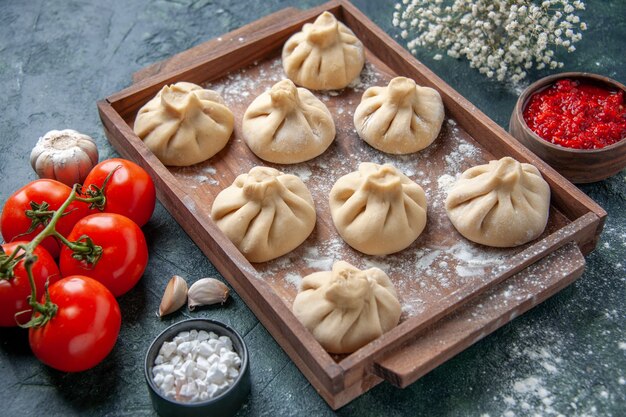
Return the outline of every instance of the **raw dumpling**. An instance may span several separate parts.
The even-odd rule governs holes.
[[[358,77],[364,65],[365,57],[363,45],[349,28],[339,21],[330,12],[324,12],[312,23],[304,24],[302,31],[295,34],[285,42],[282,54],[283,67],[288,77],[298,85],[315,90],[330,90],[343,88]]]
[[[273,86],[271,90],[262,94],[253,101],[245,112],[242,125],[243,136],[250,149],[261,159],[275,163],[286,164],[302,162],[316,157],[324,152],[335,138],[335,127],[331,114],[325,105],[309,91],[303,88],[298,88],[289,80],[282,80]]]
[[[396,292],[388,276],[381,269],[373,268],[362,271],[343,261],[333,263],[332,271],[317,272],[307,276],[303,279],[301,288],[293,303],[293,312],[303,325],[312,333],[315,338],[328,352],[340,354],[353,352],[396,326],[401,314],[401,306],[397,299]]]
[[[427,203],[425,194],[422,188],[390,164],[380,165],[367,162],[359,164],[359,169],[338,179],[330,193],[330,210],[335,227],[345,242],[355,249],[369,255],[385,255],[403,250],[416,240],[425,227],[427,216]]]
[[[189,166],[206,160],[224,148],[232,133],[234,124],[234,115],[228,108],[218,93],[187,82],[179,82],[172,85],[163,87],[156,96],[143,106],[139,111],[134,124],[134,131],[165,166]]]
[[[304,183],[296,176],[283,173],[273,168],[257,166],[253,168],[246,174],[239,175],[231,186],[221,191],[215,199],[211,211],[211,216],[218,226],[238,248],[250,262],[264,262],[286,254],[301,244],[310,234],[315,226],[316,214],[311,194]]]
[[[430,145],[438,135],[445,115],[442,99],[437,91],[431,88],[418,86],[411,78],[398,77],[391,80],[387,87],[372,87],[366,90],[354,114],[354,123],[360,137],[373,147],[384,152],[394,154],[406,154],[419,151]]]
[[[446,202],[446,209],[448,216],[455,227],[463,236],[472,241],[493,247],[512,247],[524,244],[538,237],[545,228],[548,218],[550,199],[550,188],[537,169],[532,164],[520,163],[509,156],[499,160],[471,168],[464,172],[449,192]]]

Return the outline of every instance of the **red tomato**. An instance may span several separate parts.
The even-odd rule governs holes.
[[[144,272],[148,259],[148,251],[144,235],[139,227],[130,219],[121,215],[112,213],[97,213],[81,219],[75,226],[67,239],[74,242],[85,234],[93,240],[94,244],[102,247],[103,252],[101,257],[94,266],[83,260],[74,259],[72,250],[67,247],[63,248],[60,255],[59,263],[62,276],[75,275],[87,275],[99,281],[104,285],[117,297],[129,291],[138,281]]]
[[[121,324],[121,315],[118,303],[112,294],[100,283],[88,277],[82,276],[69,276],[57,282],[49,287],[50,300],[59,307],[56,313],[44,326],[29,328],[29,340],[31,348],[36,357],[50,367],[66,372],[79,372],[93,367],[102,361],[110,352],[114,346],[118,336]],[[45,303],[45,298],[41,297],[41,302]]]
[[[106,203],[103,211],[107,213],[115,213],[123,215],[134,221],[141,227],[148,222],[154,210],[156,198],[154,183],[146,171],[135,163],[123,159],[116,158],[102,161],[91,170],[84,182],[84,190],[93,184],[100,189],[109,173],[119,167],[109,180],[105,188]]]
[[[31,210],[31,201],[40,204],[44,202],[49,204],[48,210],[57,210],[71,194],[71,188],[57,181],[49,179],[40,179],[31,182],[17,191],[6,201],[0,220],[2,235],[5,241],[20,240],[30,241],[44,228],[43,224],[38,225],[32,233],[24,234],[31,226],[32,220],[25,215],[26,210]],[[78,220],[88,214],[88,206],[84,203],[75,201],[68,207],[67,212],[59,221],[56,226],[56,230],[64,236],[68,235]],[[53,257],[57,258],[62,244],[53,237],[48,237],[41,244]]]
[[[15,314],[27,310],[32,311],[27,299],[31,294],[31,290],[27,274],[25,269],[23,259],[13,269],[14,276],[10,279],[0,279],[0,326],[5,327],[16,326],[18,322],[23,325],[31,319],[31,314],[27,313],[22,314],[16,319]],[[32,271],[37,293],[39,295],[43,294],[45,284],[48,279],[51,284],[60,279],[60,272],[52,256],[42,246],[37,246],[33,253],[37,257],[37,261],[32,265]],[[19,241],[10,243],[2,244],[3,249],[7,255],[11,255],[16,249],[17,245],[29,243],[24,241]]]

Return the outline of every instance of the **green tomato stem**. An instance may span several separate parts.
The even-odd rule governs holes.
[[[32,308],[32,313],[30,321],[21,327],[27,328],[44,326],[56,313],[59,307],[52,302],[48,290],[48,280],[45,285],[45,300],[43,304],[38,302],[35,281],[31,268],[38,258],[33,254],[35,249],[47,237],[54,236],[72,250],[74,259],[85,261],[92,266],[96,264],[102,255],[102,247],[97,245],[87,236],[82,236],[75,242],[70,241],[56,230],[56,225],[61,217],[66,214],[66,210],[73,201],[88,203],[90,208],[97,208],[102,211],[106,203],[105,189],[114,172],[121,168],[121,164],[110,172],[105,179],[101,188],[91,184],[84,193],[81,185],[75,183],[69,196],[57,211],[45,210],[48,206],[40,208],[44,209],[40,211],[38,206],[29,211],[31,218],[44,219],[51,216],[49,221],[41,232],[26,245],[21,245],[8,257],[4,252],[0,253],[0,277],[8,279],[12,277],[14,267],[20,260],[24,259],[24,266],[27,273],[31,292],[29,299],[29,304]],[[89,197],[80,197],[85,194]],[[22,250],[23,254],[17,255]]]
[[[88,265],[93,267],[99,260],[103,251],[101,246],[95,245],[91,238],[89,236],[85,235],[80,236],[76,241],[72,242],[67,239],[59,233],[55,231],[55,236],[61,240],[63,244],[69,247],[73,251],[72,257],[79,261],[85,261]]]
[[[0,263],[0,274],[8,270],[11,274],[13,269],[21,259],[24,259],[24,265],[32,292],[29,298],[29,304],[32,308],[32,315],[29,322],[20,326],[25,328],[40,327],[46,324],[56,313],[59,307],[51,301],[48,290],[48,280],[45,285],[45,302],[40,304],[37,300],[36,286],[32,271],[32,267],[37,258],[33,251],[47,237],[54,236],[73,251],[75,259],[83,259],[93,265],[100,259],[102,252],[102,247],[95,245],[88,236],[82,236],[75,242],[71,242],[56,230],[56,225],[61,217],[66,214],[66,210],[73,201],[80,201],[91,200],[104,201],[104,195],[87,198],[79,197],[78,190],[81,185],[75,184],[69,196],[53,215],[48,223],[40,233],[26,245],[19,245],[13,253]],[[19,251],[24,251],[18,256]]]
[[[89,204],[91,208],[97,208],[104,207],[106,200],[106,198],[103,193],[99,192],[100,190],[97,192],[92,192],[94,193],[92,197],[85,198],[83,197],[78,197],[74,200]],[[91,189],[86,193],[92,193]]]
[[[37,211],[35,210],[27,210],[26,213],[27,213],[27,217],[34,218],[34,217],[39,218],[47,218],[53,216],[55,212],[54,210]]]
[[[82,252],[84,248],[84,246],[75,243],[70,241],[57,231],[55,229],[54,234],[54,236],[61,241],[64,245],[68,247],[74,252]]]
[[[98,210],[103,211],[105,207],[106,203],[106,198],[105,191],[108,184],[113,175],[117,170],[122,168],[122,165],[118,165],[112,170],[108,174],[103,182],[102,187],[99,187],[94,184],[89,185],[86,190],[79,189],[79,194],[90,196],[88,197],[78,197],[77,200],[89,204],[89,208],[93,209],[97,208]]]
[[[74,185],[70,194],[70,195],[54,214],[44,229],[26,246],[27,252],[32,253],[35,247],[41,243],[46,237],[53,235],[57,233],[55,227],[59,220],[64,214],[65,211],[69,206],[77,197],[77,189],[78,185]]]
[[[37,302],[37,298],[36,287],[32,270],[32,265],[37,261],[37,256],[29,254],[24,261],[24,266],[27,272],[28,279],[31,289],[31,294],[29,298],[29,303],[34,311],[42,312],[42,306]]]
[[[24,257],[24,254],[20,254],[20,256],[17,256],[21,245],[13,251],[11,255],[7,255],[3,250],[0,256],[0,279],[8,280],[14,277],[13,269],[18,262]]]
[[[48,290],[48,280],[45,284],[45,302],[42,304],[37,301],[36,287],[32,270],[32,265],[37,261],[37,256],[31,253],[26,255],[24,262],[24,266],[26,271],[31,289],[31,294],[28,299],[29,304],[32,308],[31,319],[23,325],[18,323],[21,328],[40,327],[44,325],[55,316],[58,310],[58,306],[52,302]],[[17,312],[16,318],[23,313],[24,312]]]

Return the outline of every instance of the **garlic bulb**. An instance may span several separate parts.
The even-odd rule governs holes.
[[[211,278],[202,278],[194,283],[189,289],[188,294],[188,307],[191,312],[198,306],[208,305],[218,303],[224,303],[228,297],[229,291],[226,285],[217,279]]]
[[[40,178],[54,179],[71,187],[76,183],[82,183],[93,167],[98,161],[98,149],[92,138],[88,136],[71,129],[52,130],[39,139],[30,156],[31,165]]]
[[[158,316],[161,317],[174,312],[181,308],[184,305],[187,298],[188,287],[186,281],[181,277],[177,275],[174,275],[167,284],[162,300],[159,307]]]

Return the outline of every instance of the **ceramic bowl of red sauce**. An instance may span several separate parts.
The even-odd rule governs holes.
[[[589,73],[569,72],[545,77],[532,84],[521,93],[512,114],[509,127],[510,133],[520,142],[564,176],[574,183],[588,183],[601,180],[616,174],[626,167],[626,87],[620,83],[607,77]]]

